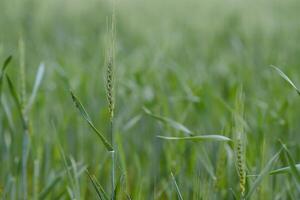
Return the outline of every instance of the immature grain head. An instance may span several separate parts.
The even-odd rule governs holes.
[[[246,195],[245,194],[246,176],[246,172],[244,162],[244,149],[243,151],[244,146],[242,141],[241,139],[237,139],[236,144],[236,149],[237,165],[239,180],[239,184],[242,196]]]
[[[238,90],[236,101],[236,109],[234,114],[235,128],[235,149],[236,165],[238,173],[239,179],[239,184],[242,198],[245,194],[246,178],[245,156],[245,146],[246,136],[243,123],[242,123],[244,112],[244,95],[242,87]]]
[[[106,89],[107,95],[108,107],[111,121],[113,119],[114,111],[114,106],[113,89],[113,57],[109,55],[107,63],[106,80]]]
[[[114,82],[114,75],[113,77],[114,69],[114,61],[115,41],[115,17],[114,4],[113,7],[113,11],[111,21],[111,26],[109,31],[108,29],[109,36],[109,40],[107,49],[106,60],[106,89],[107,93],[108,107],[110,116],[110,120],[112,121],[114,114],[114,98],[113,94]]]

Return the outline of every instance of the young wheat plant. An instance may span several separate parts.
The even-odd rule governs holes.
[[[116,199],[115,194],[116,187],[115,180],[115,144],[113,131],[114,111],[115,106],[114,97],[114,62],[115,40],[115,6],[113,0],[113,8],[111,20],[111,25],[109,31],[109,39],[108,46],[106,50],[105,60],[106,72],[106,95],[108,104],[109,118],[110,123],[109,134],[109,141],[105,138],[101,131],[98,130],[93,123],[85,109],[79,100],[72,91],[71,93],[72,99],[82,116],[93,130],[97,134],[108,151],[111,155],[112,164],[111,165],[111,199]],[[98,190],[96,186],[97,194],[102,194],[100,195],[106,196],[102,190]],[[90,177],[91,182],[92,181],[93,185],[95,184],[95,180]]]
[[[115,41],[115,9],[114,0],[113,3],[113,10],[111,20],[111,26],[109,32],[109,45],[107,49],[106,55],[106,59],[105,63],[106,67],[106,90],[110,120],[110,130],[109,132],[110,142],[113,148],[114,148],[115,144],[113,131],[114,107],[115,107],[114,96],[113,92],[114,92],[114,63]],[[115,187],[115,150],[111,151],[110,150],[112,163],[111,172],[111,189],[112,199],[115,199],[114,193]]]

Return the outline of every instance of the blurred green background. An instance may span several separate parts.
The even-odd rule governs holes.
[[[245,96],[245,114],[247,142],[246,151],[247,173],[251,175],[259,174],[270,158],[281,148],[279,140],[286,144],[296,162],[300,159],[299,137],[300,125],[300,97],[268,66],[273,65],[280,67],[300,87],[300,0],[255,0],[251,1],[233,0],[184,0],[145,1],[135,0],[118,0],[116,4],[116,25],[117,29],[115,74],[116,96],[115,130],[117,149],[117,172],[121,178],[119,199],[170,199],[177,199],[177,193],[169,173],[173,172],[184,199],[234,199],[234,195],[239,193],[238,177],[236,172],[232,145],[222,143],[203,143],[163,141],[156,135],[177,136],[183,134],[145,115],[142,108],[146,107],[155,113],[180,122],[198,134],[222,134],[232,138],[234,124],[232,116],[237,88],[243,85]],[[20,44],[25,44],[26,90],[30,97],[39,63],[45,63],[45,74],[35,102],[29,115],[30,129],[30,148],[28,162],[28,199],[41,199],[41,193],[59,176],[59,180],[42,199],[72,199],[73,192],[81,199],[96,199],[96,192],[85,173],[78,173],[85,165],[109,193],[110,186],[110,158],[104,147],[76,110],[69,93],[70,88],[77,94],[97,127],[107,134],[109,121],[105,89],[105,71],[104,60],[107,38],[107,19],[111,16],[112,8],[109,0],[0,0],[0,62],[4,62],[6,56],[13,55],[13,60],[7,71],[19,95],[21,90],[20,71]],[[20,118],[5,81],[1,98],[0,119],[0,193],[4,199],[23,199],[21,168],[23,131]],[[300,199],[299,192],[291,174],[267,176],[252,199]],[[79,167],[69,176],[64,172],[65,166],[60,150],[60,145],[68,163],[71,157]],[[289,165],[281,155],[273,169]],[[256,177],[249,177],[247,188],[254,181]]]

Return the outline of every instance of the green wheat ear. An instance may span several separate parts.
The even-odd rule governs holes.
[[[115,40],[115,10],[115,6],[114,4],[113,6],[113,11],[111,19],[111,26],[108,32],[109,32],[109,37],[107,50],[105,59],[106,59],[105,63],[106,67],[106,92],[107,94],[108,108],[111,122],[113,120],[114,114],[115,103],[114,100],[114,93],[113,95],[114,89],[114,68]],[[113,5],[114,3],[114,1],[113,0]]]
[[[236,165],[238,173],[239,179],[239,183],[241,195],[243,197],[245,196],[246,186],[246,181],[245,152],[246,138],[245,131],[243,125],[240,120],[239,116],[243,116],[244,114],[244,95],[242,87],[241,86],[238,90],[237,94],[236,103],[236,108],[234,116],[234,120],[235,126],[234,124],[235,138],[235,149]]]
[[[110,118],[111,122],[112,121],[114,114],[114,106],[113,89],[113,57],[109,57],[108,60],[107,64],[106,79],[106,86],[107,96],[108,106]]]

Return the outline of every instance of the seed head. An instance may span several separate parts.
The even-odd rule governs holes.
[[[114,112],[114,106],[113,89],[113,59],[111,55],[108,59],[107,65],[106,78],[106,89],[107,95],[108,107],[110,116],[110,120],[114,119],[113,118]]]

